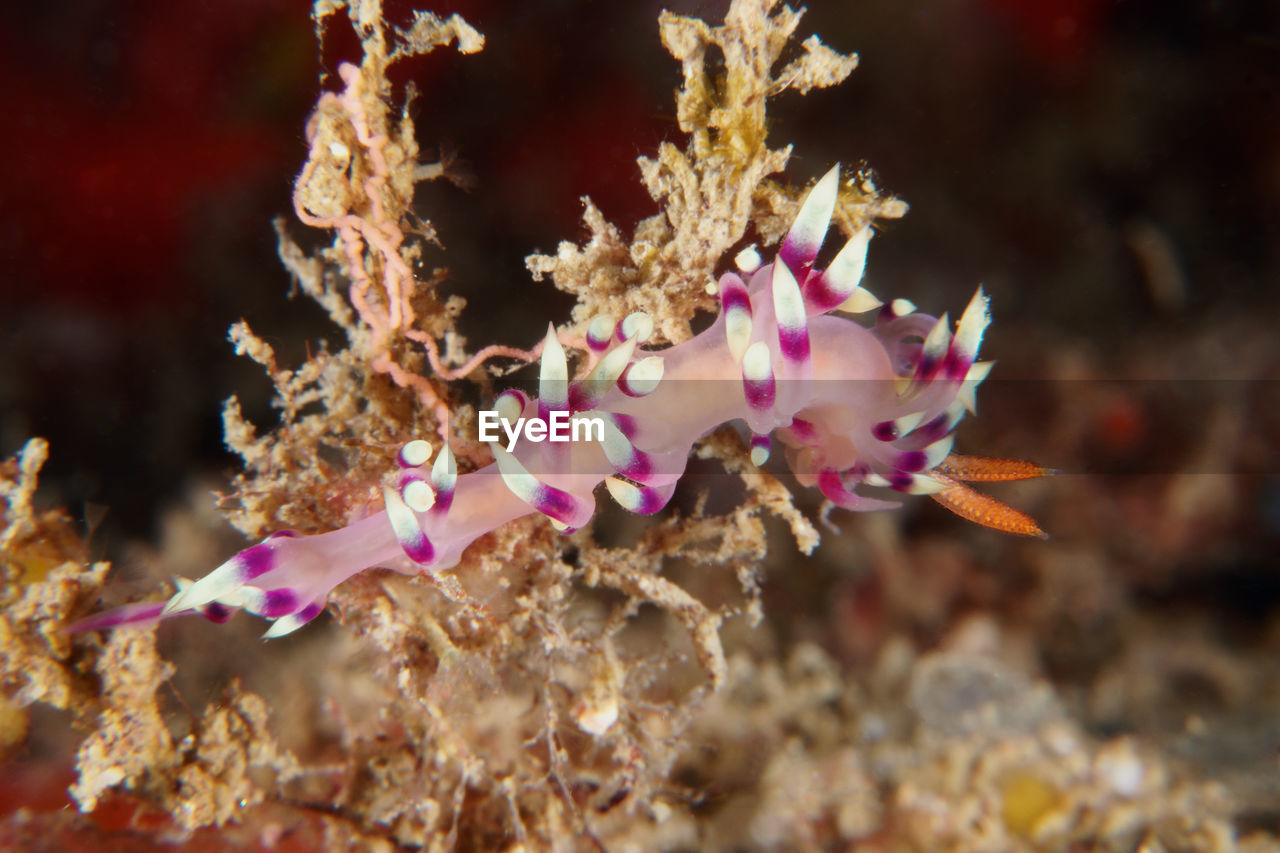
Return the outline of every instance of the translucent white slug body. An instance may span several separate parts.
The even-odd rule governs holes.
[[[979,289],[952,333],[945,315],[940,320],[919,314],[903,299],[883,306],[860,286],[871,231],[855,234],[825,270],[811,269],[835,206],[840,177],[835,167],[809,193],[773,264],[761,266],[754,251],[739,255],[743,276],[726,272],[717,285],[723,311],[711,327],[687,342],[654,352],[640,348],[654,326],[643,314],[593,321],[586,337],[595,362],[587,377],[571,382],[563,350],[552,329],[543,348],[537,400],[509,390],[494,405],[506,417],[543,417],[559,410],[605,422],[604,440],[557,443],[520,440],[511,453],[493,441],[494,464],[459,476],[448,446],[431,455],[425,442],[413,441],[401,451],[398,483],[384,490],[384,510],[343,528],[316,536],[279,533],[241,552],[196,582],[186,582],[166,604],[136,605],[92,617],[72,627],[86,630],[195,612],[221,622],[239,607],[273,621],[266,637],[286,635],[319,614],[331,588],[364,569],[381,566],[407,572],[447,570],[476,538],[533,511],[546,514],[559,529],[578,529],[591,519],[600,483],[627,510],[648,515],[667,505],[695,441],[727,421],[744,421],[752,434],[752,460],[759,465],[768,460],[771,436],[785,445],[787,462],[803,485],[816,486],[836,505],[853,510],[887,509],[898,503],[857,493],[860,485],[885,487],[905,493],[928,493],[942,486],[928,473],[950,453],[952,428],[972,405],[973,388],[984,379],[989,365],[974,362],[988,319],[986,298]],[[880,308],[872,329],[830,311],[860,313]]]

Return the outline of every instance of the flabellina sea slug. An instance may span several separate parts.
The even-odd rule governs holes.
[[[763,465],[776,439],[800,484],[816,488],[837,507],[858,511],[892,509],[898,502],[859,493],[866,486],[913,495],[945,492],[966,477],[946,465],[956,424],[973,407],[974,391],[991,366],[975,359],[989,319],[987,299],[980,288],[956,324],[919,313],[905,299],[883,304],[860,286],[871,232],[867,227],[849,239],[825,270],[813,266],[825,238],[840,188],[837,166],[811,189],[772,263],[762,265],[757,252],[746,250],[717,282],[721,313],[711,326],[688,341],[655,351],[641,347],[654,329],[650,318],[637,312],[619,321],[600,317],[588,328],[589,368],[581,378],[571,378],[566,354],[552,327],[542,347],[537,398],[506,390],[481,422],[495,461],[479,470],[459,475],[452,451],[415,439],[402,448],[392,485],[384,487],[384,509],[337,530],[309,537],[282,531],[235,555],[198,581],[179,580],[179,591],[166,602],[131,605],[84,619],[74,630],[94,629],[194,613],[222,622],[240,607],[273,622],[265,637],[288,635],[321,613],[331,589],[364,569],[383,567],[406,573],[437,572],[452,568],[475,539],[521,516],[541,512],[561,531],[582,528],[594,515],[596,490],[603,482],[613,499],[633,513],[654,514],[669,502],[695,441],[727,422],[744,422],[751,434],[752,462]],[[842,315],[877,312],[870,328]],[[951,504],[958,513],[984,523],[982,507],[969,511]]]

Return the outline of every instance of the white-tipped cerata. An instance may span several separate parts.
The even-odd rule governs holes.
[[[665,367],[663,358],[656,356],[651,356],[633,363],[626,368],[619,380],[619,386],[628,396],[639,397],[646,396],[656,390],[662,379],[664,374]]]
[[[208,609],[221,606],[228,609],[228,617],[234,609],[242,608],[246,602],[245,587],[237,586],[218,598],[194,608],[208,617]],[[179,595],[187,593],[197,582],[181,576],[174,576],[173,581],[178,590]]]
[[[806,304],[810,313],[823,313],[838,307],[845,311],[844,305],[854,299],[861,289],[859,285],[863,277],[871,231],[870,227],[864,227],[847,242],[826,270],[810,279],[804,286]],[[863,290],[863,296],[852,303],[859,306],[873,300],[876,308],[880,303]],[[852,313],[860,313],[871,308],[862,308]]]
[[[219,600],[232,601],[244,584],[244,574],[239,563],[245,552],[241,552],[228,560],[208,574],[188,586],[180,586],[179,590],[166,604],[162,612],[165,614],[187,610],[193,610]]]
[[[517,389],[508,389],[497,396],[494,403],[494,409],[500,420],[514,422],[521,417],[528,400],[525,394]]]
[[[588,347],[594,352],[603,352],[611,344],[616,324],[615,318],[608,315],[601,315],[594,318],[589,324],[586,337]]]
[[[405,468],[413,468],[425,464],[430,458],[432,451],[431,445],[425,440],[418,439],[407,442],[401,449],[398,456],[398,463]]]
[[[873,427],[873,435],[882,441],[893,441],[909,434],[923,421],[925,411],[915,411],[902,416],[896,419],[879,424]]]
[[[500,475],[510,491],[521,500],[530,505],[534,504],[544,485],[520,463],[518,459],[495,442],[489,445],[493,453]]]
[[[802,204],[779,252],[779,259],[793,270],[797,276],[807,273],[823,242],[836,204],[839,187],[839,167],[837,164],[815,184]]]
[[[861,314],[881,307],[884,303],[863,287],[858,287],[836,310],[853,314]]]
[[[987,377],[994,366],[994,361],[974,362],[970,367],[956,394],[956,400],[971,414],[976,414],[976,389]]]
[[[266,632],[262,635],[262,639],[273,639],[287,635],[297,630],[316,618],[324,610],[323,602],[313,602],[295,613],[284,615],[274,620]]]
[[[612,389],[632,358],[637,344],[636,338],[630,337],[622,344],[604,355],[588,375],[579,383],[573,387],[571,406],[576,412],[591,409]]]
[[[513,455],[496,443],[489,444],[503,482],[515,496],[539,512],[566,527],[575,529],[589,519],[593,509],[571,494],[541,482]]]
[[[642,506],[642,492],[638,487],[619,478],[610,476],[605,479],[606,488],[617,503],[629,511],[635,512]]]
[[[548,330],[541,356],[539,378],[539,410],[558,411],[567,409],[569,376],[566,356],[557,336],[553,324],[549,324]]]
[[[904,489],[897,490],[913,495],[927,495],[939,493],[953,487],[955,484],[938,480],[925,474],[911,475],[911,484]]]
[[[786,264],[774,264],[772,274],[772,292],[780,351],[784,359],[793,364],[801,366],[810,360],[810,346],[807,317],[804,300],[795,277]]]
[[[384,487],[383,492],[386,515],[396,539],[409,559],[418,564],[429,564],[434,557],[434,550],[430,541],[419,524],[415,513],[394,489]]]
[[[954,435],[948,435],[943,438],[926,447],[924,452],[926,457],[924,468],[927,470],[931,470],[941,463],[950,453],[954,444]]]
[[[625,317],[618,327],[618,334],[621,340],[633,339],[640,343],[647,341],[654,329],[653,319],[645,312],[633,312]]]
[[[646,482],[653,473],[653,463],[649,456],[635,447],[630,440],[617,425],[612,418],[604,418],[604,436],[600,444],[609,462],[617,472],[638,482]]]
[[[642,487],[613,476],[605,478],[606,488],[617,503],[625,509],[636,514],[649,515],[657,512],[666,506],[674,491],[674,483],[656,487]]]
[[[401,496],[406,505],[415,512],[420,513],[430,510],[436,502],[436,493],[429,483],[421,479],[412,479],[405,483],[401,491]]]
[[[456,461],[450,447],[446,444],[442,448],[431,469],[430,480],[432,486],[441,497],[452,494],[456,485],[458,475]]]
[[[935,323],[922,344],[919,358],[913,378],[918,381],[928,380],[934,376],[941,365],[951,343],[951,333],[949,327],[949,315],[944,313]]]
[[[990,321],[988,306],[989,301],[980,286],[963,313],[957,327],[952,345],[958,360],[962,360],[963,369],[967,370],[969,365],[976,356],[984,333]]]
[[[750,457],[752,464],[756,467],[761,467],[766,464],[770,456],[771,447],[770,438],[766,435],[756,435],[752,437]]]
[[[776,397],[776,384],[773,368],[771,351],[766,343],[759,341],[750,346],[744,355],[742,365],[744,392],[747,401],[753,410],[760,412],[767,411],[772,407]]]
[[[753,328],[752,305],[747,288],[742,279],[733,273],[727,273],[721,277],[718,288],[725,320],[725,330],[728,347],[731,355],[735,361],[740,361],[750,342]]]

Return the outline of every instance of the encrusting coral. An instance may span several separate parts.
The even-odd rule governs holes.
[[[281,256],[297,283],[347,334],[347,346],[287,369],[243,321],[230,332],[235,348],[264,366],[277,389],[280,425],[260,436],[231,399],[224,413],[227,441],[246,461],[223,510],[245,535],[268,537],[162,603],[134,605],[87,618],[108,567],[90,568],[56,516],[35,516],[29,502],[44,449],[37,441],[4,470],[6,597],[0,644],[5,682],[18,701],[73,709],[91,732],[80,749],[73,795],[86,813],[119,788],[167,814],[180,832],[240,822],[265,843],[287,833],[379,849],[816,849],[857,841],[910,849],[961,849],[969,836],[992,850],[1029,840],[1052,847],[1091,836],[1120,846],[1142,835],[1191,849],[1215,849],[1231,802],[1214,787],[1182,782],[1127,743],[1095,748],[1027,678],[957,644],[922,660],[890,643],[866,679],[844,679],[824,651],[801,642],[784,661],[724,650],[726,622],[757,624],[766,514],[783,519],[806,554],[819,534],[768,466],[771,433],[783,444],[790,471],[836,506],[857,510],[892,506],[860,486],[929,494],[964,517],[1021,534],[1040,533],[1032,519],[970,490],[963,482],[1044,476],[1038,465],[951,455],[951,433],[986,370],[974,360],[989,317],[980,291],[953,328],[898,299],[882,305],[858,286],[874,219],[903,215],[906,205],[879,193],[867,174],[845,182],[834,169],[803,194],[777,182],[791,151],[767,147],[767,99],[841,82],[857,64],[813,38],[791,45],[801,15],[774,0],[734,0],[722,27],[663,13],[662,41],[684,68],[677,117],[690,142],[639,160],[642,180],[661,210],[626,237],[586,201],[587,243],[528,258],[529,271],[577,297],[572,323],[529,350],[494,345],[469,356],[453,322],[465,302],[436,294],[440,275],[414,275],[433,232],[410,212],[415,182],[449,174],[449,164],[420,164],[408,102],[394,108],[387,69],[399,59],[452,43],[468,54],[485,42],[464,20],[417,13],[405,29],[386,23],[378,0],[319,0],[314,13],[320,31],[344,11],[363,43],[362,63],[340,65],[341,91],[323,94],[307,127],[308,159],[293,190],[298,221],[332,235],[333,244],[309,257],[277,222]],[[157,692],[173,671],[156,652],[154,621],[194,611],[220,622],[241,607],[273,620],[268,637],[292,632],[329,604],[346,628],[325,635],[324,704],[341,731],[299,759],[271,737],[267,701],[235,685],[181,737],[168,731]],[[485,420],[458,388],[495,357],[539,363],[538,397],[508,390],[493,406],[501,417],[602,423],[599,436],[573,445],[478,439]],[[621,543],[591,534],[599,483],[626,509],[652,515],[670,501],[690,455],[720,460],[744,491],[728,512],[669,512]],[[832,220],[847,240],[823,270],[815,259]],[[917,707],[916,729],[892,728],[890,708]],[[693,313],[719,305],[719,319],[694,335]],[[673,565],[701,569],[696,585],[677,584]],[[869,328],[832,311],[878,312]],[[100,643],[89,629],[117,626]]]

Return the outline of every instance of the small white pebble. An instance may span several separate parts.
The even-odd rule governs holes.
[[[607,698],[593,702],[585,702],[575,709],[573,714],[575,722],[580,729],[597,737],[602,735],[610,729],[617,721],[619,714],[619,709],[616,699]]]
[[[1142,761],[1131,749],[1123,746],[1111,746],[1101,751],[1096,760],[1095,769],[1102,781],[1120,796],[1133,797],[1140,792],[1145,772]]]

